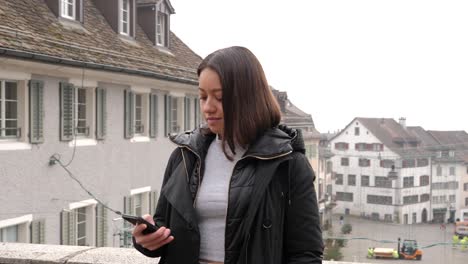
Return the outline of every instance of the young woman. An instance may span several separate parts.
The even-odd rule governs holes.
[[[175,264],[222,263],[229,264],[322,263],[322,241],[314,183],[314,173],[304,153],[304,145],[300,132],[280,125],[281,111],[268,85],[261,65],[252,52],[242,47],[231,47],[209,54],[198,67],[200,106],[206,121],[206,126],[171,138],[178,146],[171,156],[167,166],[155,216],[144,215],[144,219],[161,227],[156,232],[145,235],[141,232],[147,227],[143,224],[135,227],[133,232],[135,249],[150,257],[161,257],[160,263]]]

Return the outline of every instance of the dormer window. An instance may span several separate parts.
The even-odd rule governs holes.
[[[61,0],[61,15],[62,17],[74,20],[76,19],[76,0]]]
[[[124,35],[129,35],[129,31],[130,5],[129,0],[121,0],[120,17],[120,33]]]
[[[159,46],[167,46],[167,42],[166,38],[167,38],[166,34],[167,30],[167,15],[161,12],[158,12],[157,14],[156,33],[156,37],[157,43],[155,43]]]
[[[149,0],[147,1],[142,1],[138,2],[138,22],[141,27],[153,45],[164,50],[170,47],[170,18],[175,12],[169,0]]]

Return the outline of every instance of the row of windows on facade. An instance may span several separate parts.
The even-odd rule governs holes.
[[[105,139],[107,131],[107,110],[107,93],[105,88],[90,88],[76,87],[72,84],[62,82],[59,87],[60,97],[60,139],[64,141],[72,140],[74,136],[83,137],[95,137],[99,140]],[[43,129],[44,113],[44,82],[40,80],[30,80],[29,85],[29,115],[22,111],[28,91],[21,89],[18,81],[0,80],[0,139],[25,139],[21,126],[26,124],[26,117],[29,117],[29,139],[31,143],[42,143],[44,139]],[[126,89],[124,95],[125,101],[125,113],[124,117],[125,131],[124,138],[130,138],[136,135],[148,136],[154,139],[158,134],[158,93],[137,93]],[[164,128],[165,134],[181,132],[182,128],[186,130],[192,129],[200,123],[199,99],[194,96],[180,97],[173,97],[169,95],[164,95]]]
[[[417,159],[405,159],[401,161],[401,167],[404,168],[423,167],[428,166],[429,162],[427,158],[419,158]],[[379,160],[379,166],[383,168],[393,168],[397,165],[395,160],[385,159],[381,160]],[[366,158],[358,158],[358,165],[361,167],[370,167],[371,165],[371,160]],[[342,157],[340,161],[341,166],[350,166],[350,158],[346,157]]]
[[[366,201],[368,204],[389,205],[393,205],[393,197],[391,196],[373,195],[367,195],[366,197]],[[403,204],[412,204],[422,202],[426,202],[430,200],[430,195],[428,194],[421,194],[420,196],[418,195],[403,196]],[[336,195],[336,200],[339,201],[353,202],[354,200],[354,195],[353,193],[345,192],[337,192]]]
[[[172,13],[163,0],[150,6],[137,6],[136,0],[118,0],[111,3],[104,3],[109,1],[102,1],[98,0],[95,4],[100,7],[105,11],[104,16],[111,22],[111,26],[116,25],[116,31],[120,34],[129,37],[135,38],[135,33],[136,21],[139,21],[143,29],[153,43],[158,46],[169,47],[170,14]],[[46,2],[59,17],[69,20],[83,23],[84,19],[84,0],[47,0]],[[140,17],[137,18],[138,14],[137,9],[143,9]],[[154,17],[144,17],[148,12],[152,13]],[[112,6],[118,5],[117,9]]]
[[[380,143],[355,143],[355,150],[362,151],[383,151],[384,149],[384,145]],[[342,142],[339,142],[335,143],[335,149],[338,150],[348,150],[349,148],[349,143]]]
[[[60,214],[61,231],[60,244],[65,245],[92,246],[102,247],[108,245],[107,239],[108,231],[108,216],[107,211],[101,204],[93,204],[69,210],[63,210]],[[45,219],[39,219],[28,222],[2,227],[0,227],[0,242],[15,242],[28,243],[45,244]],[[154,214],[158,197],[156,191],[151,191],[131,195],[124,198],[124,203],[123,212],[126,214],[138,215],[149,214]],[[120,239],[120,247],[129,247],[132,245],[131,236],[132,225],[122,220],[119,224],[113,223],[112,226],[119,226],[119,230],[114,235],[119,235]]]
[[[375,176],[375,182],[373,187],[392,188],[392,180],[386,177],[382,176]],[[409,176],[407,177],[403,177],[403,187],[405,188],[410,187],[414,187],[414,176]],[[370,187],[370,176],[366,175],[361,175],[361,179],[360,186],[365,187]],[[419,179],[420,186],[425,186],[429,185],[429,175],[422,175]],[[347,177],[347,185],[352,186],[356,186],[356,175],[350,174]],[[335,174],[335,185],[344,185],[344,178],[343,174]],[[456,182],[456,186],[458,187],[458,182]]]

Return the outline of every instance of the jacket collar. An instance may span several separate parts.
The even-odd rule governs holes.
[[[300,130],[292,129],[284,125],[279,125],[281,126],[269,129],[259,138],[249,146],[244,156],[245,157],[249,156],[261,159],[271,159],[277,157],[286,155],[294,151],[304,152],[304,144]],[[204,157],[210,144],[215,138],[215,134],[207,132],[206,127],[202,127],[192,131],[188,131],[180,134],[170,136],[171,141],[181,147],[187,148],[200,157]]]

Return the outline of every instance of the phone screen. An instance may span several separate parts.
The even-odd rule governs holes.
[[[131,223],[136,226],[136,225],[140,224],[144,224],[147,226],[145,230],[141,233],[146,234],[147,234],[155,232],[159,229],[158,228],[157,226],[150,223],[141,217],[137,216],[122,214],[122,218],[127,221]]]

